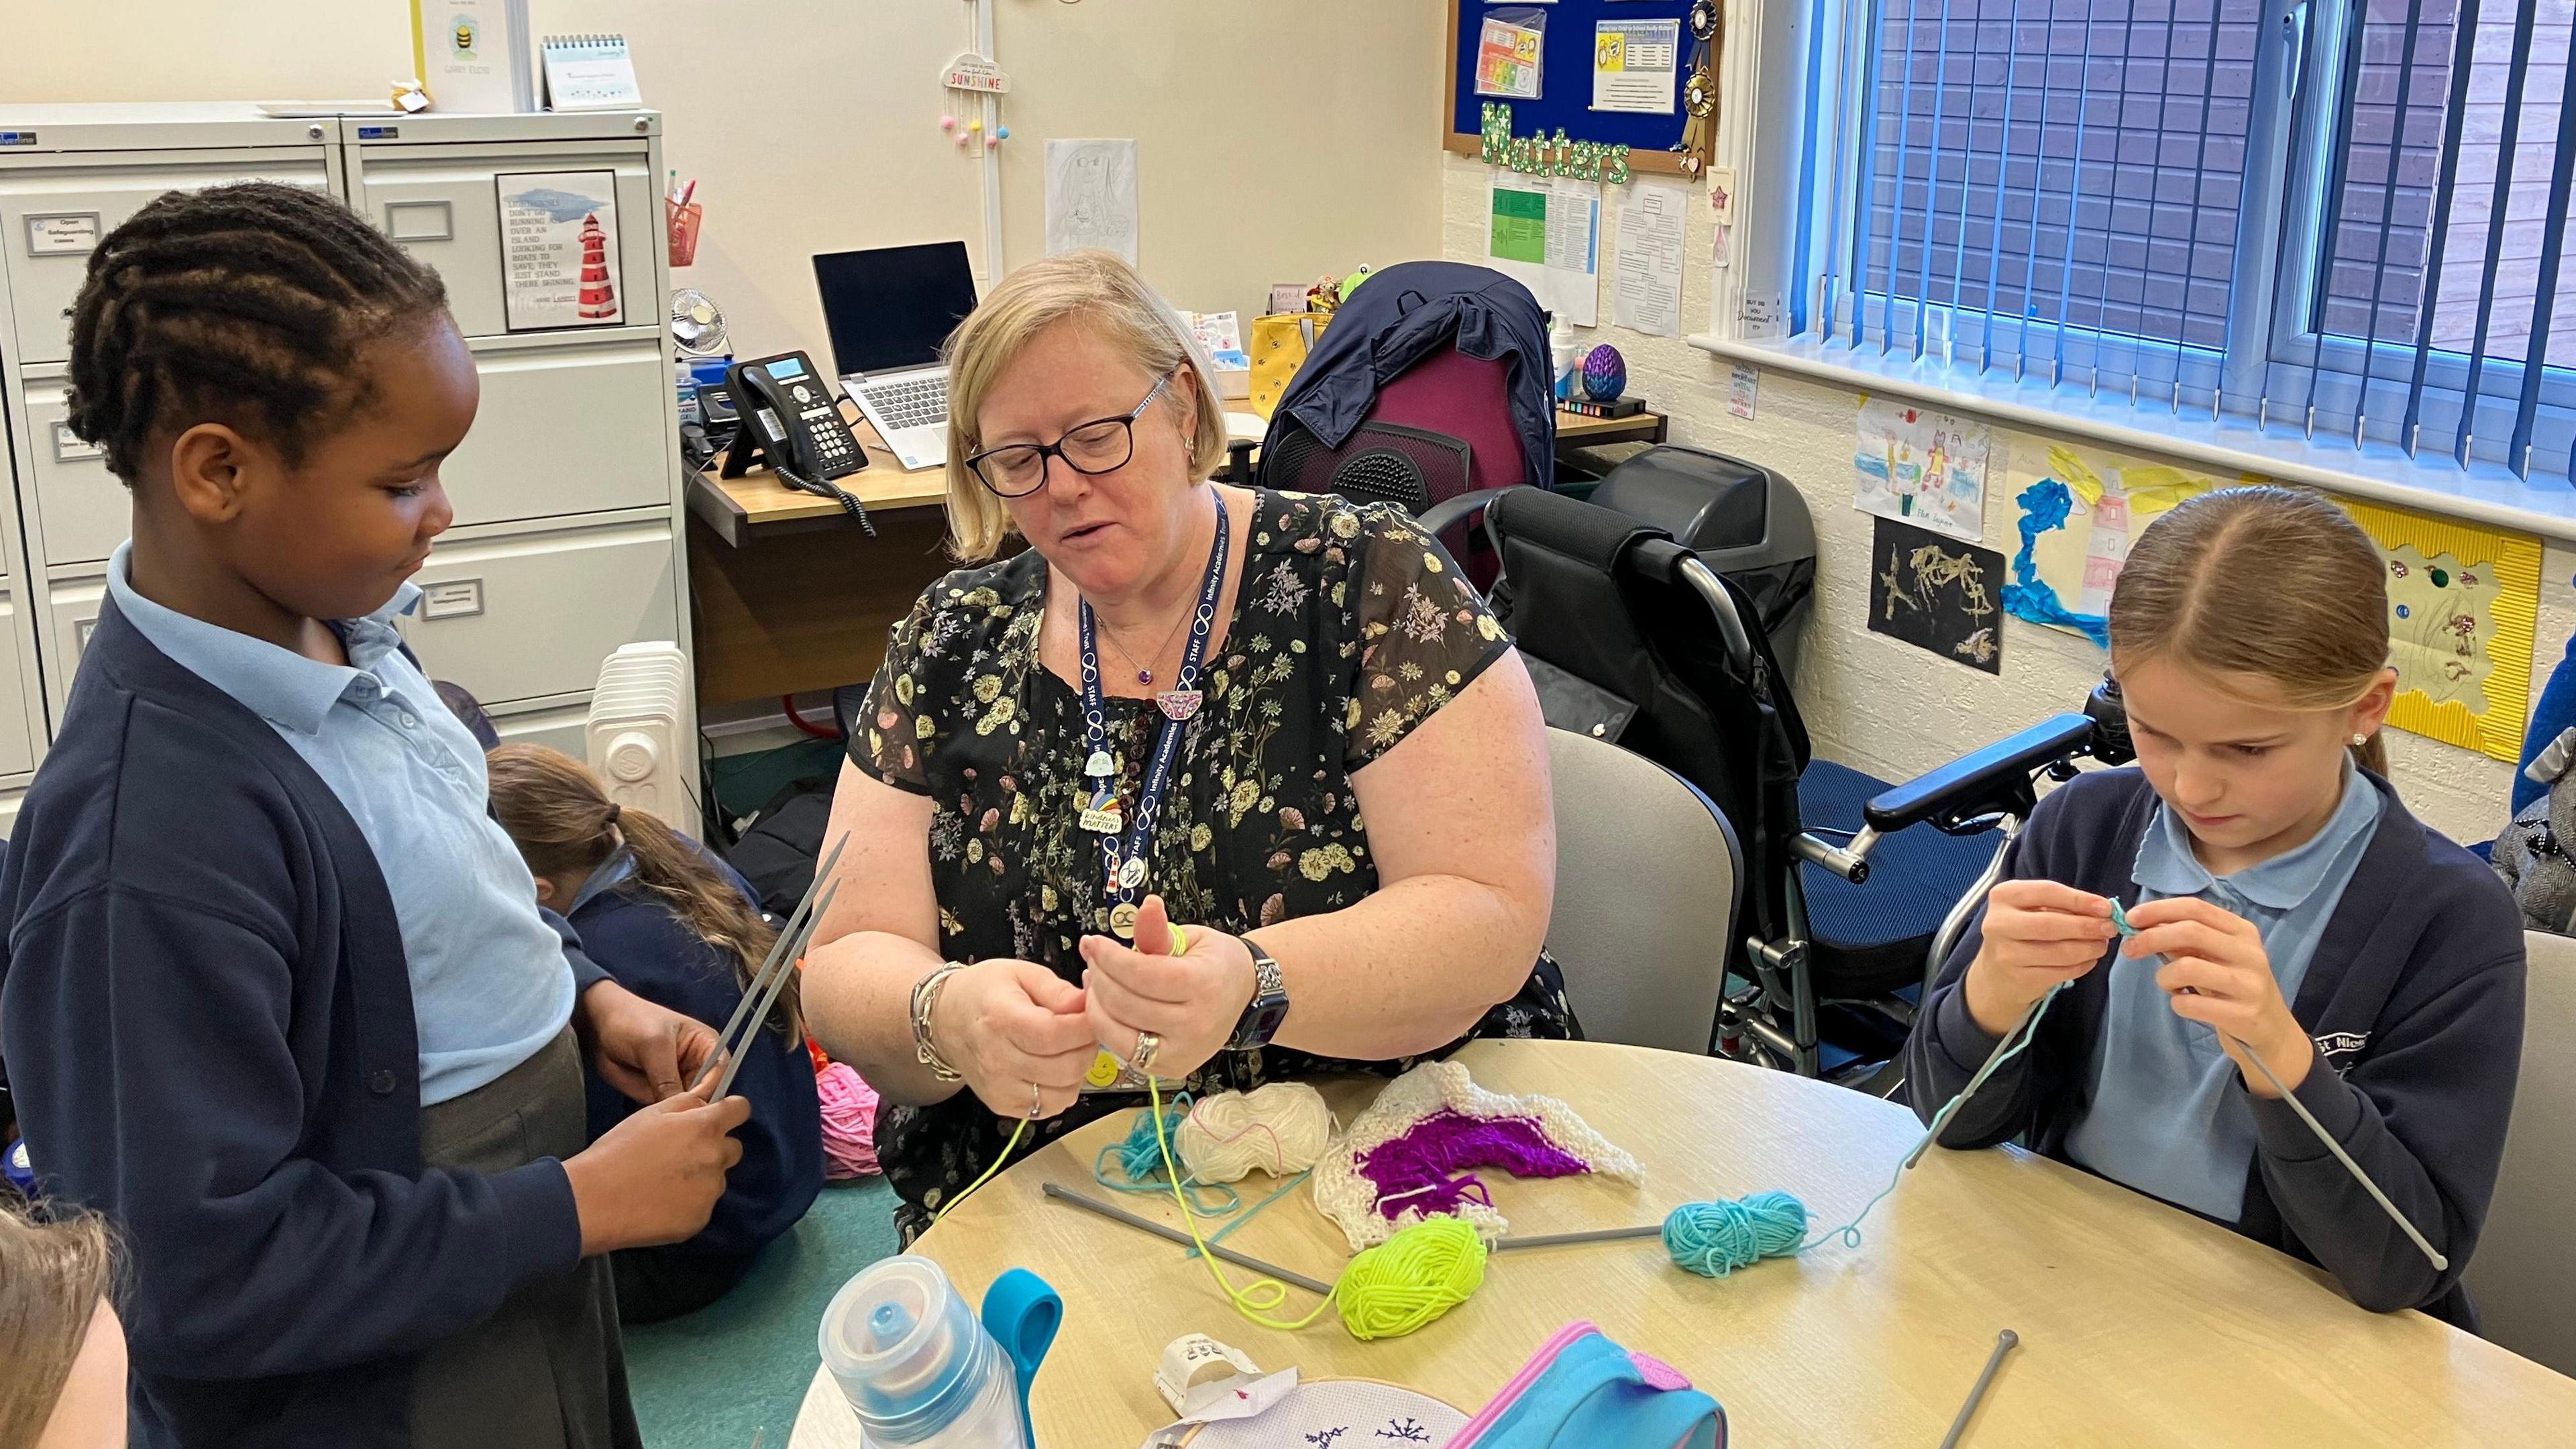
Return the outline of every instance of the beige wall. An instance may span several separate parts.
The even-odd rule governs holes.
[[[1435,5],[1374,0],[995,0],[998,56],[1016,89],[1003,105],[1005,257],[1025,261],[1043,250],[1043,144],[1045,137],[1133,137],[1139,141],[1140,264],[1177,306],[1258,311],[1270,283],[1437,253],[1439,60],[1445,12]],[[534,0],[539,32],[622,31],[635,46],[644,97],[667,116],[667,154],[709,207],[698,263],[674,279],[707,291],[729,312],[742,350],[828,349],[807,258],[819,251],[962,237],[981,254],[979,170],[935,126],[948,101],[936,78],[967,41],[968,4],[949,0]],[[408,6],[399,0],[102,0],[88,5],[10,5],[8,74],[0,98],[24,102],[382,96],[391,77],[411,71]],[[1312,60],[1317,35],[1343,39],[1327,61]]]
[[[1855,392],[1775,370],[1762,372],[1753,421],[1734,418],[1726,405],[1731,365],[1682,342],[1607,326],[1587,330],[1584,345],[1612,341],[1627,359],[1631,390],[1672,418],[1671,440],[1736,454],[1782,470],[1802,490],[1817,526],[1819,561],[1815,614],[1805,634],[1794,688],[1820,754],[1888,779],[1902,779],[2057,712],[2077,708],[2103,668],[2105,652],[2078,636],[2008,618],[2003,628],[2003,674],[1991,676],[1866,629],[1872,519],[1851,506]],[[2465,842],[2489,839],[2504,822],[2512,766],[2412,734],[2390,731],[2392,764],[2403,798],[2424,819]],[[2576,624],[2576,552],[2554,542],[2545,549],[2533,698]],[[1444,241],[1448,257],[1481,260],[1487,169],[1461,157],[1446,162]],[[1691,207],[1683,313],[1686,331],[1707,325],[1712,228],[1705,205]],[[1996,467],[1989,475],[1984,545],[2010,554],[2017,513]],[[2045,450],[2049,439],[1998,428],[1999,446]],[[1612,256],[1616,208],[1604,205],[1603,258]],[[1612,315],[1606,293],[1600,316]]]

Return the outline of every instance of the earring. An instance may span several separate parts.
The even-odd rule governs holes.
[[[2355,748],[2362,748],[2368,743],[2369,735],[2357,733],[2352,736],[2351,744]]]

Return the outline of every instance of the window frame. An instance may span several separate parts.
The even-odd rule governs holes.
[[[2144,410],[2166,383],[2175,415],[2228,413],[2274,427],[2357,416],[2370,443],[2416,446],[2427,457],[2451,455],[2472,359],[2460,350],[2429,347],[2415,439],[2399,436],[2414,369],[2415,345],[2321,331],[2331,190],[2338,191],[2366,0],[2261,0],[2223,348],[2020,317],[1864,289],[1871,246],[1898,240],[1862,231],[1862,206],[1882,179],[1874,172],[1879,66],[1886,32],[1881,0],[1795,0],[1808,10],[1813,55],[1796,229],[1804,275],[1791,278],[1793,336],[1847,347],[1859,314],[1862,352],[1903,353],[1919,326],[1926,361],[1987,377],[1997,365],[1997,342],[2014,375],[2080,387],[2111,348],[2132,353],[2132,399]],[[2490,355],[2481,366],[2471,460],[2501,465],[2528,366],[2543,366],[2540,407],[2576,412],[2576,368]],[[2043,370],[2034,354],[2044,348],[2056,365]],[[2554,478],[2555,461],[2536,473]]]

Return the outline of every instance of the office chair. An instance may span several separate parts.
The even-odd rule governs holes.
[[[1657,763],[1587,735],[1551,728],[1548,736],[1557,837],[1556,889],[1547,945],[1563,971],[1569,997],[1587,1038],[1699,1054],[1708,1051],[1724,995],[1728,946],[1734,935],[1740,848],[1725,817],[1700,789]]]

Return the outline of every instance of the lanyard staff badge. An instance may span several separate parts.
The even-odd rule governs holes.
[[[1101,835],[1103,897],[1109,904],[1109,927],[1119,939],[1132,942],[1145,885],[1152,828],[1179,749],[1185,722],[1196,713],[1203,699],[1197,683],[1229,555],[1230,542],[1227,511],[1222,497],[1210,489],[1216,517],[1215,538],[1174,689],[1155,695],[1156,706],[1165,717],[1138,793],[1132,826],[1126,822],[1116,790],[1117,764],[1109,752],[1093,610],[1086,600],[1079,607],[1080,660],[1087,753],[1085,768],[1087,804],[1080,817],[1081,827]]]

